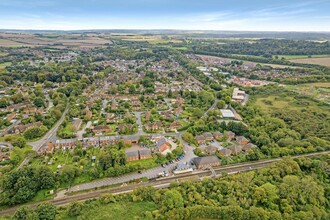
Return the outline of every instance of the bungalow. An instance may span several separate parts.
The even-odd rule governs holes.
[[[239,145],[235,145],[237,146],[234,146],[230,148],[232,152],[232,155],[234,155],[238,154],[242,152],[243,147]]]
[[[205,153],[213,155],[214,154],[218,151],[218,148],[214,146],[210,146],[212,145],[208,146],[204,149],[204,151]]]
[[[251,143],[247,143],[249,144],[244,145],[242,149],[244,150],[242,151],[248,152],[252,150],[252,149],[257,147],[257,146]]]
[[[231,131],[226,131],[226,135],[228,136],[227,141],[232,141],[235,137],[235,133]]]
[[[199,145],[205,144],[206,140],[204,136],[203,135],[199,135],[195,137],[196,140]]]
[[[193,162],[197,168],[198,169],[203,169],[209,167],[215,166],[219,166],[220,165],[220,161],[218,157],[214,156],[207,156],[203,157],[197,157],[193,159]]]
[[[249,143],[249,140],[247,139],[243,136],[238,136],[237,135],[236,140],[239,145],[245,145]]]
[[[214,132],[213,135],[214,139],[219,139],[223,137],[223,133],[219,132]]]
[[[214,139],[213,135],[209,132],[207,132],[202,135],[205,137],[206,141],[210,141],[214,140]]]
[[[224,148],[220,150],[219,153],[220,155],[225,156],[230,156],[232,152],[231,150],[227,148]]]

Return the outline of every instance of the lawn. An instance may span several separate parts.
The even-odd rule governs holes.
[[[291,89],[299,93],[299,94],[311,96],[316,99],[322,101],[324,101],[330,103],[330,84],[329,82],[325,82],[323,83],[319,82],[317,83],[311,83],[295,85],[289,86],[290,88]]]
[[[116,203],[105,205],[100,206],[96,206],[92,209],[85,209],[79,219],[100,220],[108,220],[115,219],[113,220],[122,219],[143,219],[145,211],[151,211],[158,210],[159,207],[153,202],[126,202],[124,203]],[[77,218],[68,217],[66,213],[62,212],[59,219],[68,220],[72,220]]]
[[[146,159],[142,160],[134,161],[127,163],[129,165],[140,166],[142,170],[144,169],[148,169],[159,166],[160,165],[156,163],[155,158],[149,158],[151,159]]]

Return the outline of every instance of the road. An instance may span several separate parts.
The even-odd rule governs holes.
[[[38,152],[41,147],[45,144],[50,141],[55,141],[56,139],[56,133],[59,127],[63,122],[67,113],[68,113],[69,108],[69,104],[67,104],[66,108],[58,122],[43,136],[40,140],[33,142],[29,142],[28,145],[30,145],[34,148],[31,149],[37,152]],[[26,157],[24,160],[20,165],[18,168],[19,169],[25,165],[29,163],[30,158]]]
[[[79,194],[58,198],[51,200],[47,200],[57,206],[61,206],[66,205],[73,202],[79,201],[83,201],[89,199],[96,198],[105,193],[111,193],[115,195],[129,193],[138,187],[145,186],[151,186],[157,189],[169,187],[170,183],[174,182],[187,181],[196,181],[201,180],[210,176],[211,172],[208,170],[203,170],[186,174],[182,174],[177,176],[161,178],[155,181],[143,182],[135,184],[131,184],[126,186],[115,187],[95,190]],[[273,163],[282,160],[282,158],[275,159],[271,159],[262,161],[251,162],[225,166],[214,168],[216,174],[215,178],[220,178],[223,171],[229,174],[229,175],[241,172],[264,168],[267,167]],[[0,210],[0,216],[10,215],[14,214],[16,210],[19,206],[15,206],[8,209]],[[312,157],[318,156],[326,154],[330,154],[330,150],[325,152],[321,152],[302,155],[294,156],[291,158]],[[42,202],[37,202],[29,205],[30,208],[34,208]]]
[[[208,112],[215,109],[218,102],[218,100],[216,96],[214,102],[212,105],[208,110],[204,112],[204,116],[208,115],[207,114],[207,112]]]
[[[138,131],[137,134],[134,135],[146,135],[146,134],[143,130],[143,124],[142,126],[141,116],[142,112],[133,112],[133,113],[135,116],[137,120],[138,127]]]

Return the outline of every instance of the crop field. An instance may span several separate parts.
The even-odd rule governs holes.
[[[315,58],[326,58],[330,57],[330,55],[310,55],[312,56],[306,55],[279,55],[279,59],[284,58],[288,60],[296,59],[300,59]]]
[[[325,66],[330,67],[330,57],[324,57],[322,58],[303,58],[289,60],[292,62],[299,63],[309,64],[313,64]]]
[[[18,42],[6,39],[0,39],[0,47],[14,47],[29,46]]]

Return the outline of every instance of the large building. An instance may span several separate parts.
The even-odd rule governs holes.
[[[197,168],[198,169],[203,169],[209,167],[218,166],[220,165],[220,161],[218,157],[214,156],[206,156],[204,157],[198,157],[193,159],[193,162]]]

